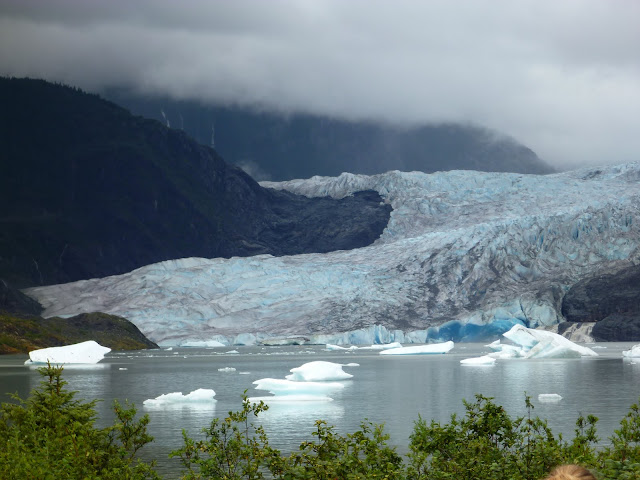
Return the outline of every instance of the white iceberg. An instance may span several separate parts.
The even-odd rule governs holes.
[[[484,356],[476,357],[460,360],[461,364],[469,366],[490,366],[495,364],[496,359],[490,356],[486,355]]]
[[[630,350],[623,351],[622,353],[623,357],[631,358],[635,358],[640,357],[640,344],[638,344],[633,346]]]
[[[424,345],[418,346],[402,347],[384,350],[379,353],[382,355],[413,355],[436,354],[445,354],[454,348],[454,341],[448,341],[443,343]]]
[[[551,394],[539,394],[537,399],[541,402],[548,403],[552,403],[559,402],[563,398],[562,396],[558,394],[553,393]]]
[[[324,361],[312,361],[290,370],[291,374],[286,376],[286,379],[296,382],[318,382],[342,380],[350,379],[354,376],[343,371],[343,366],[359,366],[352,363],[346,365],[342,364]]]
[[[161,395],[153,399],[148,399],[143,402],[143,405],[149,407],[159,407],[179,405],[200,404],[210,404],[216,401],[214,397],[216,392],[212,389],[202,389],[202,388],[193,391],[186,395],[183,395],[182,392],[175,392]]]
[[[598,356],[598,354],[589,348],[578,345],[562,336],[558,334],[548,331],[527,328],[521,325],[515,325],[507,332],[503,333],[503,336],[521,347],[521,356],[525,358],[578,358],[584,356]]]
[[[349,351],[358,349],[358,347],[357,346],[343,347],[338,345],[332,344],[326,344],[326,350],[331,351],[336,351],[340,350],[345,351]]]
[[[399,342],[390,342],[392,343],[380,344],[374,344],[370,346],[365,347],[361,347],[358,349],[365,350],[385,350],[397,348],[402,348],[402,344]]]
[[[319,395],[323,396],[334,391],[342,390],[345,384],[336,382],[298,382],[284,379],[264,378],[253,382],[257,390],[266,390],[273,394],[278,396],[297,395]]]
[[[218,368],[218,371],[221,372],[235,372],[236,370],[236,368],[232,367],[224,367],[222,368]]]
[[[44,364],[48,363],[55,364],[95,364],[102,360],[107,353],[111,351],[111,349],[100,345],[93,340],[60,347],[52,347],[36,350],[29,352],[30,359],[25,362],[25,365],[34,364]]]

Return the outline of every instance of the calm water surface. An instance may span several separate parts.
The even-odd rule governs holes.
[[[260,347],[230,347],[211,349],[178,348],[168,351],[112,352],[96,366],[66,366],[64,376],[72,390],[77,390],[82,398],[103,400],[98,407],[101,426],[112,423],[111,403],[115,399],[136,403],[139,411],[150,414],[150,432],[155,438],[151,447],[145,447],[147,456],[158,459],[159,469],[167,478],[176,478],[180,471],[179,459],[167,459],[168,453],[182,446],[181,430],[186,429],[193,438],[216,416],[225,416],[229,410],[239,410],[244,390],[250,396],[267,396],[267,392],[254,390],[252,381],[265,377],[284,378],[291,369],[309,361],[322,360],[344,363],[358,362],[359,367],[344,367],[354,378],[345,383],[346,389],[332,395],[334,402],[274,405],[258,420],[266,428],[271,444],[287,451],[296,448],[302,440],[310,439],[315,419],[324,419],[342,433],[354,431],[365,418],[375,423],[382,423],[400,452],[406,452],[413,423],[418,417],[446,422],[453,413],[463,413],[462,399],[473,400],[475,392],[492,397],[512,415],[525,415],[524,392],[531,396],[535,407],[534,414],[547,419],[554,432],[561,432],[571,438],[578,414],[594,414],[600,418],[598,432],[604,443],[640,394],[640,364],[622,358],[621,352],[630,348],[634,343],[604,343],[590,346],[601,355],[596,358],[552,360],[500,360],[492,367],[461,366],[459,360],[486,353],[486,347],[478,344],[459,344],[447,355],[405,356],[380,356],[377,351],[329,352],[320,346]],[[0,400],[7,401],[6,393],[11,392],[26,398],[30,390],[38,386],[41,378],[36,369],[22,365],[27,355],[0,356]],[[145,408],[141,402],[165,393],[180,391],[185,394],[199,388],[215,389],[217,402],[210,407]],[[559,403],[540,403],[537,398],[540,393],[556,393],[564,397]],[[223,367],[234,367],[236,372],[218,372]]]

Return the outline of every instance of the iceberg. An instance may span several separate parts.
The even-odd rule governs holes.
[[[327,351],[350,351],[358,349],[358,347],[357,346],[343,347],[338,345],[332,344],[326,344],[326,347],[325,347]]]
[[[558,394],[553,393],[551,394],[540,394],[538,395],[538,399],[540,402],[551,403],[559,402],[563,398],[562,396]]]
[[[343,371],[343,366],[358,366],[358,364],[351,363],[347,365],[324,361],[314,361],[303,364],[302,366],[290,369],[291,374],[284,377],[288,380],[296,382],[320,382],[342,380],[350,379],[354,376]]]
[[[490,366],[495,364],[496,359],[490,356],[484,355],[486,356],[475,357],[461,360],[460,362],[462,365],[473,366]]]
[[[402,347],[384,350],[379,353],[382,355],[414,355],[437,354],[445,354],[454,348],[454,341],[448,341],[443,343],[424,345],[418,346]]]
[[[283,379],[263,378],[253,382],[256,390],[266,390],[277,396],[306,395],[304,396],[315,395],[323,396],[326,394],[343,389],[345,384],[337,382],[311,382],[307,381],[301,382]]]
[[[143,401],[143,405],[147,407],[160,407],[180,405],[203,404],[211,404],[215,402],[215,391],[211,389],[205,389],[201,388],[193,391],[186,395],[183,395],[182,392],[175,392],[161,395],[153,399],[148,399]]]
[[[102,360],[107,353],[111,351],[111,349],[100,345],[93,340],[65,346],[40,349],[29,352],[29,360],[25,361],[25,365],[36,364],[44,364],[48,363],[55,364],[95,364]]]
[[[635,358],[640,357],[640,344],[638,344],[633,346],[630,350],[623,351],[622,353],[623,357],[630,358]]]
[[[236,370],[236,368],[232,367],[225,367],[221,368],[216,369],[220,372],[235,372]]]
[[[599,356],[596,352],[587,347],[580,346],[560,335],[549,331],[528,328],[521,325],[515,325],[509,331],[504,333],[503,336],[521,347],[520,355],[524,358],[578,358],[584,356]]]

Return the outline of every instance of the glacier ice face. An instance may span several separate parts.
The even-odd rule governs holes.
[[[112,349],[100,345],[94,341],[86,341],[79,343],[65,346],[40,349],[29,352],[29,359],[25,363],[26,365],[33,364],[45,364],[49,362],[53,365],[60,364],[95,364],[102,360],[107,353]]]
[[[214,397],[215,395],[215,391],[211,389],[202,389],[202,388],[193,391],[186,395],[183,395],[182,392],[174,392],[166,394],[163,394],[153,399],[148,399],[143,401],[143,405],[146,407],[161,407],[182,406],[195,405],[200,406],[213,405],[216,401]]]
[[[402,347],[384,350],[379,353],[382,355],[418,355],[439,354],[443,354],[447,353],[454,348],[454,341],[448,341],[443,343],[424,345],[406,347]]]
[[[347,380],[354,376],[342,370],[345,365],[332,362],[322,361],[314,361],[306,363],[299,367],[295,367],[290,370],[291,374],[284,377],[288,380],[299,382],[311,382],[326,381]],[[357,366],[357,364],[349,364],[349,366]]]
[[[364,189],[376,190],[394,208],[386,230],[375,244],[356,250],[282,257],[261,256],[225,259],[186,258],[149,265],[123,275],[66,284],[33,288],[25,291],[45,306],[45,316],[101,311],[126,317],[136,324],[144,334],[161,345],[177,345],[194,341],[218,341],[225,344],[254,344],[271,337],[304,337],[317,344],[427,343],[447,340],[474,341],[497,337],[517,324],[533,327],[556,325],[562,319],[558,305],[567,288],[583,278],[640,262],[640,165],[635,163],[542,176],[516,174],[455,171],[430,174],[394,172],[371,176],[344,174],[336,178],[322,177],[264,185],[310,196],[330,195],[339,198]]]

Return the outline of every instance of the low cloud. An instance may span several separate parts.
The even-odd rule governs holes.
[[[303,2],[293,0],[175,1],[170,0],[102,1],[76,0],[18,1],[0,0],[0,75],[40,77],[98,91],[110,87],[128,87],[144,93],[157,93],[209,102],[254,105],[275,110],[312,112],[352,119],[377,119],[400,124],[452,122],[471,122],[502,131],[530,147],[551,164],[560,167],[639,160],[640,142],[635,120],[640,109],[639,2],[529,0],[428,1],[322,0]]]

